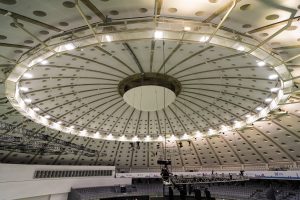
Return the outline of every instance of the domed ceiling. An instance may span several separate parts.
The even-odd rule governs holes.
[[[114,165],[124,168],[155,168],[157,159],[163,155],[165,137],[168,158],[172,159],[174,167],[197,168],[228,166],[233,169],[247,166],[260,169],[272,167],[297,167],[300,159],[299,110],[298,86],[300,70],[299,1],[270,1],[188,0],[189,3],[171,0],[136,1],[132,0],[121,3],[114,0],[40,1],[0,0],[0,19],[2,26],[0,30],[1,94],[1,162],[41,164],[69,164]]]

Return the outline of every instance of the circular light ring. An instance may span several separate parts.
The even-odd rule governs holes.
[[[38,123],[50,128],[67,133],[81,135],[81,131],[74,130],[74,129],[49,120],[35,112],[30,106],[28,106],[20,96],[19,91],[18,82],[25,73],[29,71],[31,67],[52,56],[58,54],[74,49],[98,44],[98,40],[99,38],[102,43],[146,39],[154,39],[155,31],[159,30],[163,33],[161,39],[181,42],[184,41],[199,43],[203,43],[202,37],[208,38],[211,34],[211,32],[202,33],[185,31],[185,35],[182,35],[183,26],[182,30],[178,30],[179,24],[176,26],[172,23],[164,22],[162,26],[156,27],[154,22],[152,25],[153,29],[136,29],[110,33],[110,40],[107,40],[107,34],[97,34],[97,39],[92,36],[94,35],[88,35],[83,38],[75,39],[67,43],[54,43],[59,40],[55,37],[54,42],[51,39],[46,42],[54,44],[50,47],[44,49],[40,46],[36,47],[33,51],[38,53],[30,55],[28,54],[26,58],[16,65],[8,77],[5,83],[6,87],[6,95],[13,107],[19,111],[20,113]],[[279,77],[278,78],[281,83],[281,87],[273,101],[258,114],[250,117],[245,122],[239,122],[239,127],[242,127],[257,120],[258,119],[267,115],[271,110],[276,108],[279,103],[283,103],[288,99],[289,95],[292,90],[293,82],[291,75],[287,68],[280,58],[263,46],[251,51],[256,46],[249,43],[246,43],[240,40],[236,42],[231,36],[227,37],[219,34],[229,35],[233,34],[222,30],[210,40],[210,43],[221,46],[233,49],[241,49],[242,45],[244,53],[250,52],[250,54],[256,57],[258,61],[263,61],[267,64],[273,66]],[[85,136],[95,138],[100,138],[110,140],[119,140],[118,137],[114,137],[111,133],[106,137],[102,137],[97,133],[91,133],[87,130],[84,135]],[[125,141],[136,141],[138,140],[147,142],[154,141],[162,141],[163,137],[150,138],[145,136],[145,138],[139,138],[135,137],[131,138],[126,138]],[[194,137],[198,137],[200,133],[196,132],[189,135],[185,135],[185,138]],[[218,133],[221,129],[219,130],[210,130],[206,135],[213,135]],[[176,139],[184,139],[173,135],[169,135],[168,138]],[[234,126],[227,129],[228,131],[235,128]],[[245,38],[245,42],[250,40],[249,38]],[[239,38],[244,38],[241,34]],[[145,24],[140,24],[144,27],[145,27]],[[255,40],[252,41],[257,45]],[[194,24],[200,25],[198,22]],[[176,30],[171,28],[176,27]],[[140,23],[135,23],[136,25]]]

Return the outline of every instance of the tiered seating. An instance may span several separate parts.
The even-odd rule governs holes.
[[[212,196],[221,199],[243,200],[247,199],[260,200],[267,200],[266,194],[270,187],[270,183],[272,184],[276,192],[276,198],[279,200],[300,200],[300,190],[298,186],[294,184],[285,185],[280,182],[260,181],[252,181],[245,182],[240,182],[205,184],[198,184],[193,186],[196,187],[201,188],[202,194],[204,196],[204,188],[208,188]],[[126,185],[126,193],[121,193],[120,185],[108,187],[84,188],[74,190],[81,197],[80,200],[98,200],[104,198],[122,197],[135,196],[144,196],[159,197],[163,196],[163,186],[159,180],[147,179],[135,181],[133,185]],[[179,197],[179,191],[176,189],[174,189],[174,195]],[[165,194],[168,194],[168,189],[169,188],[165,187]]]

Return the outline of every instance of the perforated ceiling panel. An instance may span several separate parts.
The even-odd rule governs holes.
[[[232,169],[244,168],[265,169],[271,167],[297,167],[300,160],[299,106],[300,46],[299,1],[280,1],[238,0],[226,19],[225,14],[229,11],[234,1],[226,0],[157,0],[127,1],[122,2],[114,0],[81,0],[77,6],[75,1],[46,0],[42,1],[0,0],[0,52],[1,82],[0,113],[1,117],[0,156],[1,162],[38,164],[105,165],[115,165],[121,168],[157,168],[156,159],[163,158],[165,149],[167,158],[171,159],[174,169],[190,169],[216,167]],[[167,74],[180,82],[182,88],[175,101],[165,109],[152,112],[139,111],[127,104],[119,93],[119,82],[131,75],[150,72]],[[123,38],[113,37],[112,41],[89,45],[74,46],[74,49],[53,55],[31,67],[17,67],[29,57],[53,50],[52,46],[78,40],[94,39],[95,34],[103,33],[123,33]],[[65,127],[72,127],[74,133],[42,125],[39,120],[31,121],[25,113],[21,114],[9,94],[11,88],[4,82],[20,72],[22,76],[16,79],[19,97],[41,117],[46,117],[49,123],[57,123]],[[270,106],[270,99],[276,99],[279,94],[273,88],[282,88],[283,94],[289,98],[279,102],[268,114],[242,127],[236,127],[235,123],[248,120],[249,116],[258,115],[263,108]],[[166,31],[164,39],[155,37],[154,31],[140,36],[136,30],[154,30],[158,27]],[[215,38],[228,38],[238,44],[245,43],[245,47],[217,43]],[[256,46],[269,53],[262,59],[255,50],[250,50]],[[150,142],[143,138],[157,138],[168,134],[166,146],[161,139]],[[136,137],[140,142],[120,141],[122,136],[130,139]],[[210,36],[216,30],[216,35],[209,39],[198,36],[204,33]],[[223,126],[230,126],[235,128],[221,132]],[[210,130],[218,130],[216,134],[210,136]],[[287,68],[276,67],[283,63]],[[172,141],[172,135],[178,139]],[[108,140],[109,136],[117,140]],[[182,37],[175,37],[176,32]],[[88,134],[80,134],[84,130]],[[136,37],[129,34],[130,30]],[[273,57],[279,60],[274,62]]]

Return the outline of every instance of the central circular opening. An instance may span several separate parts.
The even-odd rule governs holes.
[[[143,73],[141,74],[136,74],[128,77],[124,79],[120,82],[118,87],[120,95],[121,95],[126,103],[138,110],[143,111],[156,111],[161,110],[169,105],[175,101],[176,97],[180,93],[181,89],[181,85],[179,81],[172,77],[165,74],[153,73]]]
[[[159,86],[151,85],[147,86],[141,86],[133,88],[127,91],[123,96],[124,101],[133,107],[139,110],[144,111],[156,111],[160,110],[174,102],[176,97],[175,93],[171,90],[167,88]]]

